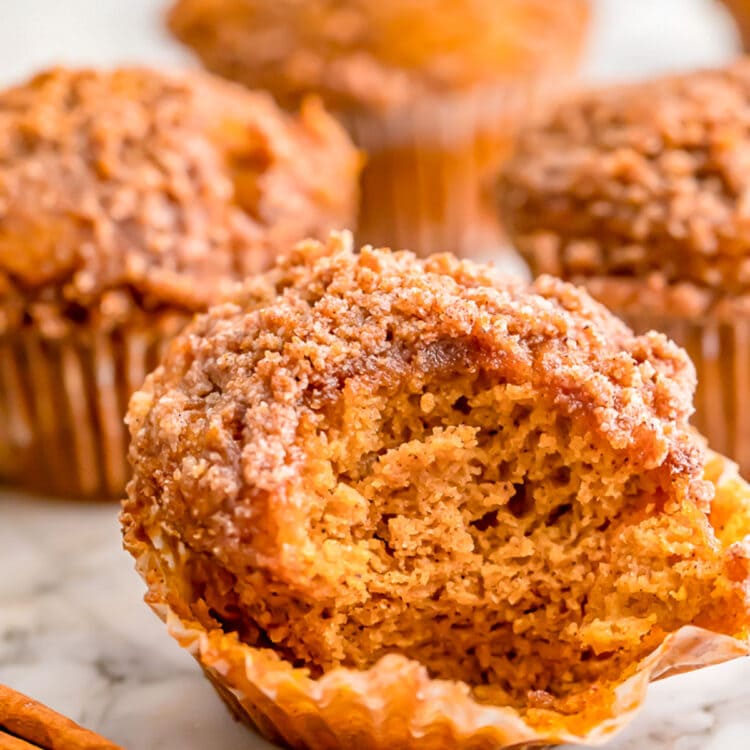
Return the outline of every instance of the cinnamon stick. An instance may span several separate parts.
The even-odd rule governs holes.
[[[40,703],[5,686],[0,684],[0,750],[29,750],[38,748],[42,750],[123,750],[112,742],[84,728]]]

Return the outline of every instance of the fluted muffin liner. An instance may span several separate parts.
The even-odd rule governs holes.
[[[159,325],[140,327],[125,326],[106,331],[74,326],[60,336],[50,336],[31,328],[0,334],[0,480],[31,491],[63,496],[97,499],[120,498],[130,473],[126,457],[129,435],[123,420],[131,394],[141,385],[145,377],[158,363],[168,341],[180,328],[185,318],[177,316],[160,321]]]
[[[393,112],[364,112],[347,115],[345,121],[355,141],[366,153],[367,161],[362,180],[363,196],[359,238],[365,243],[409,248],[421,255],[443,250],[465,255],[473,249],[484,249],[500,245],[500,230],[484,193],[494,170],[511,149],[514,135],[529,101],[528,87],[516,82],[507,85],[418,100]]]
[[[424,666],[399,654],[387,655],[366,671],[338,668],[317,679],[281,659],[274,651],[242,644],[236,634],[203,627],[190,612],[192,594],[181,571],[190,553],[183,544],[163,534],[157,526],[138,525],[126,529],[125,546],[136,557],[136,567],[148,584],[146,599],[172,635],[197,661],[235,717],[258,730],[270,740],[296,749],[323,750],[384,750],[397,747],[406,750],[491,750],[532,747],[567,742],[599,745],[607,741],[631,720],[644,700],[649,682],[750,654],[745,633],[737,634],[742,640],[688,625],[668,635],[655,651],[628,670],[626,677],[613,691],[614,701],[587,706],[586,713],[566,716],[549,711],[532,725],[514,708],[478,703],[465,683],[430,678]],[[725,493],[733,499],[731,507],[739,512],[750,506],[750,491],[737,475],[735,465],[720,456],[712,455],[705,474],[717,487],[717,495]]]
[[[484,85],[458,93],[416,98],[410,103],[385,112],[364,111],[346,113],[342,118],[356,144],[365,152],[367,160],[362,177],[362,199],[358,238],[361,244],[407,248],[423,256],[439,251],[448,251],[463,256],[500,250],[503,246],[501,226],[493,202],[493,179],[505,158],[509,156],[518,130],[552,94],[558,96],[565,81],[525,76],[489,86]]]

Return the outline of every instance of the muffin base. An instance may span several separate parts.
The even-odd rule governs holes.
[[[600,745],[608,740],[630,721],[643,701],[650,681],[743,656],[750,652],[746,641],[687,625],[667,636],[655,651],[628,670],[629,676],[621,683],[603,691],[601,705],[594,700],[583,713],[569,716],[538,709],[532,719],[512,708],[478,703],[465,683],[430,678],[424,666],[401,655],[389,654],[365,671],[339,668],[313,680],[306,670],[295,668],[269,649],[254,648],[240,642],[236,634],[203,627],[190,613],[191,594],[180,572],[187,549],[155,528],[129,525],[133,519],[125,517],[125,547],[135,556],[137,568],[150,587],[145,599],[166,625],[171,635],[193,655],[234,716],[272,741],[300,750],[384,750],[396,747],[408,750],[492,750],[530,748],[566,742]],[[722,457],[713,454],[705,472],[720,492],[738,500],[731,507],[747,506],[750,498],[746,485],[737,478],[735,465]]]
[[[147,373],[156,366],[168,339],[162,328],[118,328],[108,332],[73,330],[59,338],[46,337],[33,330],[21,330],[0,336],[0,481],[29,491],[60,496],[99,499],[121,497],[129,472],[126,456],[128,432],[123,421],[130,395],[141,385]],[[180,325],[172,320],[166,328],[175,333]]]
[[[746,0],[723,0],[724,4],[728,7],[734,17],[743,47],[746,52],[750,51],[750,3]]]
[[[492,178],[511,151],[517,130],[530,107],[530,83],[511,82],[506,85],[477,89],[439,98],[422,99],[395,111],[351,114],[342,117],[355,142],[365,151],[367,160],[362,177],[362,205],[359,221],[358,243],[410,249],[422,256],[435,252],[448,251],[464,256],[498,248],[502,245],[502,233],[492,201]]]

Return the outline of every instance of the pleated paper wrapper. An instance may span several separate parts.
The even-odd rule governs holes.
[[[145,326],[120,326],[102,332],[85,326],[72,327],[61,335],[53,337],[31,328],[0,334],[0,481],[32,491],[77,498],[105,499],[122,497],[129,472],[126,455],[129,437],[123,420],[131,394],[141,386],[146,375],[157,365],[168,342],[187,319],[176,314]]]

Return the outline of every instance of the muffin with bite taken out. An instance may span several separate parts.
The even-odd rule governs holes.
[[[638,336],[581,290],[548,276],[529,284],[444,254],[419,261],[412,253],[364,248],[354,255],[345,235],[327,243],[304,242],[231,301],[199,316],[171,345],[162,363],[130,401],[132,476],[122,515],[125,542],[148,586],[147,600],[182,646],[190,650],[235,713],[273,740],[295,748],[391,748],[467,750],[602,739],[627,721],[651,677],[747,653],[749,552],[743,541],[750,530],[750,490],[728,461],[710,453],[688,423],[695,377],[687,355],[660,333]]]

